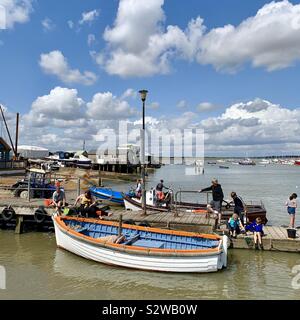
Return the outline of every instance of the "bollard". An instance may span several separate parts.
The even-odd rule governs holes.
[[[80,184],[81,182],[80,178],[78,178],[77,185],[77,196],[80,196],[81,194],[81,188]]]

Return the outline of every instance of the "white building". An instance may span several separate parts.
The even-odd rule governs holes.
[[[115,149],[108,149],[101,151],[96,154],[96,163],[99,164],[127,164],[138,165],[140,162],[140,147],[135,145],[122,145]]]
[[[49,156],[49,150],[44,148],[33,146],[28,146],[24,145],[22,146],[18,146],[18,152],[20,156],[21,157],[27,159],[39,159],[44,158]]]

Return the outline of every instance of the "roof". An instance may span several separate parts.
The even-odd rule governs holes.
[[[48,149],[40,147],[32,146],[22,145],[18,147],[19,152],[21,150],[39,151],[49,151]]]
[[[7,151],[11,151],[12,149],[5,140],[1,137],[0,138],[0,144],[4,146],[4,150]]]

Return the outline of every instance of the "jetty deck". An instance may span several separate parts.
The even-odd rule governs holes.
[[[300,252],[300,238],[299,236],[294,239],[288,238],[287,229],[283,227],[273,226],[265,226],[264,229],[265,236],[262,238],[264,250],[272,251],[293,252]],[[237,239],[231,239],[230,244],[231,248],[240,249],[254,249],[255,245],[254,244],[253,235],[248,232],[247,235],[238,235]],[[298,233],[299,235],[300,231],[299,229]]]
[[[152,227],[157,227],[169,229],[189,231],[203,233],[212,233],[227,234],[226,228],[216,230],[216,219],[205,217],[207,215],[191,213],[179,213],[178,216],[171,212],[154,212],[148,211],[146,216],[142,215],[142,212],[124,211],[126,210],[111,207],[112,217],[105,217],[105,220],[114,221],[119,221],[121,213],[124,222],[133,222],[138,225],[146,222]],[[264,226],[265,235],[263,239],[264,250],[271,251],[294,252],[300,252],[300,237],[298,236],[294,239],[288,238],[288,236],[286,228],[275,226]],[[0,215],[5,207],[11,206],[14,210],[16,214],[15,229],[20,235],[23,231],[23,227],[29,217],[33,218],[36,210],[43,206],[43,200],[34,199],[29,202],[20,198],[4,197],[0,197]],[[230,239],[230,247],[234,249],[255,249],[252,233],[246,235],[240,235],[235,239]],[[54,209],[46,208],[45,209],[49,217],[54,213]]]

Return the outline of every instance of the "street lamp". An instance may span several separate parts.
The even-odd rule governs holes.
[[[142,203],[143,215],[146,215],[146,188],[145,183],[146,185],[145,176],[145,102],[147,97],[148,91],[146,90],[143,90],[139,91],[143,105],[142,127],[141,138],[141,165],[142,173],[141,171],[142,179]]]

